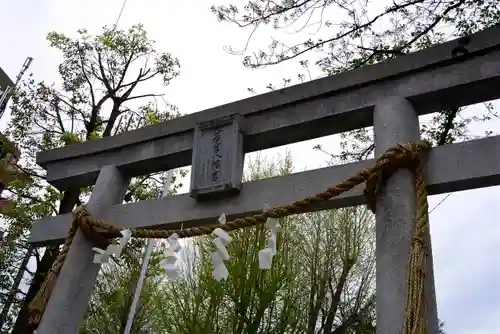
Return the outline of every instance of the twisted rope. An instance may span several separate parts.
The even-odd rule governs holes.
[[[210,234],[215,228],[221,228],[228,232],[264,223],[268,217],[275,218],[282,218],[295,214],[299,214],[311,211],[314,207],[349,190],[366,181],[366,188],[364,192],[369,208],[375,213],[376,196],[385,181],[396,171],[401,168],[409,168],[415,176],[417,201],[415,234],[411,247],[408,277],[408,294],[405,309],[405,318],[402,334],[422,334],[426,327],[427,315],[423,289],[425,274],[427,251],[425,236],[429,227],[427,193],[424,181],[424,170],[419,156],[431,147],[430,143],[426,141],[418,141],[413,143],[399,144],[389,149],[379,157],[373,167],[362,171],[335,186],[329,188],[325,191],[290,204],[275,208],[267,212],[233,220],[223,225],[217,224],[183,229],[159,230],[137,229],[130,229],[134,237],[151,238],[166,238],[175,232],[182,238],[198,236]],[[63,246],[48,275],[30,306],[32,314],[30,321],[34,324],[38,324],[42,316],[58,275],[62,267],[78,227],[86,237],[103,248],[109,243],[109,239],[120,236],[119,229],[102,221],[92,218],[85,206],[79,206],[73,213],[73,223]],[[99,232],[95,229],[105,230]]]
[[[416,222],[415,230],[411,246],[408,274],[407,288],[408,290],[405,308],[405,317],[403,331],[404,334],[419,334],[426,333],[427,325],[427,305],[425,297],[425,282],[427,262],[427,257],[429,254],[429,241],[425,239],[430,234],[429,225],[428,204],[427,197],[428,195],[424,179],[424,169],[423,164],[419,162],[414,171],[414,175],[416,187],[416,197],[417,199],[415,216]]]

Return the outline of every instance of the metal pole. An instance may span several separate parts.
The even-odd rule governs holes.
[[[4,323],[6,320],[10,309],[15,300],[16,295],[20,284],[26,270],[26,268],[31,257],[33,249],[34,248],[30,245],[27,250],[22,261],[15,278],[10,292],[4,305],[3,306],[2,311],[0,315],[0,331],[3,327]]]
[[[149,239],[148,242],[141,266],[140,274],[137,283],[132,302],[128,313],[127,322],[123,334],[130,334],[133,323],[143,284],[146,277],[147,270],[152,252],[156,243],[156,239]],[[163,188],[159,197],[163,197],[168,196],[169,192],[172,182],[172,172],[171,170],[166,173],[166,180]]]
[[[11,93],[19,84],[22,77],[30,66],[33,60],[32,56],[27,58],[23,64],[21,69],[17,76],[16,77],[16,82],[15,82],[13,87],[9,86],[7,87],[0,98],[0,119],[5,111],[7,103]]]

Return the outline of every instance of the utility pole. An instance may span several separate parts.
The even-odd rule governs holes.
[[[33,250],[33,247],[30,245],[27,250],[14,280],[14,282],[0,314],[0,331],[1,331],[6,320],[10,309],[12,304],[14,303],[17,292],[27,266]]]
[[[148,242],[141,266],[140,273],[137,283],[133,298],[130,307],[126,325],[123,334],[130,334],[134,319],[142,288],[146,275],[148,267],[152,252],[156,243],[156,239],[150,238]],[[159,197],[163,197],[168,196],[171,187],[172,181],[172,170],[169,170],[166,174],[166,178],[165,183]]]
[[[2,117],[6,109],[6,106],[9,98],[11,94],[14,90],[19,84],[23,76],[30,66],[33,60],[33,58],[31,57],[27,57],[20,71],[16,77],[16,81],[13,86],[8,86],[3,92],[0,97],[0,118]]]
[[[12,304],[13,304],[25,271],[33,251],[33,248],[30,244],[24,256],[13,283],[12,287],[3,306],[2,310],[0,314],[0,330],[1,330],[6,320]],[[21,69],[16,78],[14,85],[6,87],[0,96],[0,118],[2,117],[6,109],[7,103],[10,96],[15,89],[19,84],[23,76],[30,66],[33,60],[32,56],[27,58],[23,64]],[[0,242],[3,241],[4,231],[3,228],[0,232]]]

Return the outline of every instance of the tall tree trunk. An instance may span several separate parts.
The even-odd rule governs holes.
[[[336,286],[334,295],[332,297],[331,303],[328,312],[327,318],[324,327],[324,333],[331,333],[333,328],[334,321],[340,301],[342,292],[344,289],[347,278],[353,264],[344,264],[342,272]]]
[[[119,99],[114,99],[113,102],[113,106],[108,120],[107,125],[104,130],[102,135],[103,139],[105,137],[111,136],[111,132],[117,119],[120,114],[120,107],[122,103],[123,102]]]

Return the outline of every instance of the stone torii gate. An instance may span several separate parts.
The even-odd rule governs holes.
[[[500,98],[500,25],[467,37],[445,43],[389,61],[246,99],[112,137],[38,153],[37,162],[47,170],[47,181],[61,190],[96,184],[87,206],[93,216],[121,228],[174,229],[213,224],[223,211],[231,219],[261,212],[263,203],[267,201],[274,207],[284,205],[325,190],[327,186],[337,184],[359,171],[374,165],[374,160],[370,160],[318,169],[241,184],[244,154],[250,152],[339,133],[363,127],[374,126],[376,156],[398,143],[419,140],[419,115]],[[386,334],[399,333],[403,324],[406,297],[409,252],[414,227],[415,187],[412,175],[408,170],[398,170],[388,181],[377,197],[376,230],[377,333]],[[432,148],[427,154],[425,169],[428,193],[435,194],[500,185],[500,136]],[[92,244],[78,231],[71,246],[37,331],[41,334],[76,333],[83,318],[100,266],[93,263]],[[191,193],[121,205],[130,177],[191,165],[192,169]],[[72,214],[65,214],[39,220],[34,223],[29,241],[33,246],[59,243],[65,238],[72,223]],[[428,305],[428,333],[437,334],[437,315],[431,252],[429,256],[425,294]],[[310,210],[332,209],[364,204],[363,188],[357,187]]]

